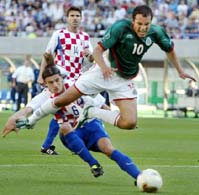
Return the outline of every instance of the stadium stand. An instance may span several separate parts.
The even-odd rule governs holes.
[[[135,6],[142,4],[150,4],[150,5],[154,11],[154,17],[153,22],[164,26],[171,36],[172,38],[179,39],[195,39],[199,37],[199,0],[119,0],[69,0],[67,1],[61,0],[0,0],[0,36],[14,36],[35,38],[36,37],[49,37],[54,29],[62,28],[66,23],[66,18],[64,14],[64,10],[73,5],[82,7],[83,13],[83,21],[82,26],[83,30],[89,33],[91,37],[101,37],[103,34],[105,29],[114,22],[119,19],[131,17],[131,14]]]

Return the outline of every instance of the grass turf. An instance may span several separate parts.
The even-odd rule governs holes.
[[[48,156],[40,154],[40,147],[45,137],[48,123],[49,117],[37,123],[34,130],[22,130],[18,134],[12,133],[5,138],[0,138],[0,195],[55,195],[102,195],[139,195],[143,194],[133,185],[133,179],[125,173],[112,161],[102,154],[92,153],[100,162],[104,166],[105,175],[99,178],[94,178],[90,172],[88,165],[81,160],[78,156],[72,154],[64,148],[57,137],[54,144],[56,145],[59,156]],[[162,174],[164,185],[158,194],[167,195],[198,195],[199,189],[198,181],[199,179],[199,157],[198,153],[199,143],[199,120],[188,118],[175,119],[153,118],[139,118],[138,129],[134,131],[120,130],[112,126],[106,124],[106,128],[110,135],[114,146],[131,157],[140,169],[151,168],[157,169]],[[10,114],[9,112],[0,112],[0,129],[2,129],[5,122]]]

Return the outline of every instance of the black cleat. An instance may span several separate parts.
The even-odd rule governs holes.
[[[94,176],[94,177],[98,177],[104,174],[104,173],[103,169],[101,165],[94,165],[91,167],[91,171]]]
[[[52,145],[50,147],[46,149],[42,148],[41,151],[42,154],[53,155],[60,155],[55,151],[55,147],[56,146]]]
[[[134,181],[134,186],[137,186],[137,180]]]

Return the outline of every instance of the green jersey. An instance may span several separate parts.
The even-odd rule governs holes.
[[[109,59],[112,67],[118,69],[117,73],[122,77],[127,78],[127,79],[132,78],[136,76],[139,70],[139,66],[138,65],[141,60],[143,56],[152,45],[155,42],[163,51],[168,52],[172,50],[173,44],[171,40],[162,27],[152,24],[147,34],[144,38],[139,38],[133,30],[132,25],[132,21],[124,19],[116,22],[109,28],[102,39],[99,43],[104,49],[109,49]]]

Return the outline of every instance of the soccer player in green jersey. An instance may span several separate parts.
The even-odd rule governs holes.
[[[85,117],[89,118],[96,117],[123,129],[132,129],[136,127],[137,121],[137,93],[133,83],[133,79],[137,74],[139,70],[138,64],[148,49],[155,43],[163,50],[178,72],[180,78],[184,79],[188,78],[196,81],[192,76],[184,72],[176,55],[173,43],[162,27],[156,25],[152,25],[151,23],[153,16],[152,10],[146,5],[142,5],[135,8],[132,15],[132,20],[125,19],[116,22],[109,28],[102,39],[94,50],[93,55],[96,64],[88,71],[81,76],[74,85],[67,90],[60,96],[52,100],[50,100],[45,104],[29,119],[29,123],[32,124],[49,113],[53,113],[57,108],[70,103],[77,99],[84,94],[90,95],[98,93],[105,90],[109,93],[110,98],[118,107],[120,111],[114,111],[100,110],[94,107],[88,106],[85,109],[81,117],[84,121]],[[103,54],[106,50],[110,51],[107,57]]]

